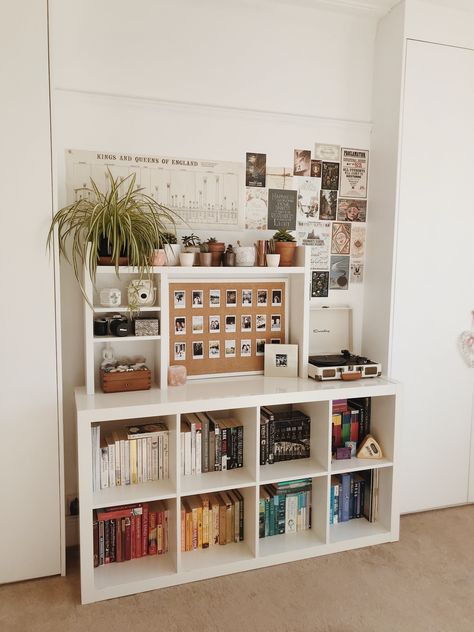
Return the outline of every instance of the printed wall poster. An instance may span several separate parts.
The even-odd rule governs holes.
[[[318,217],[320,190],[320,180],[309,177],[296,177],[293,179],[294,187],[298,189],[297,204],[297,230],[302,230],[316,221]]]
[[[340,193],[341,197],[356,198],[367,198],[368,159],[369,152],[366,150],[343,148],[341,150],[341,176]]]
[[[327,297],[329,289],[329,271],[312,271],[312,282],[311,297],[316,298]]]
[[[366,230],[365,226],[360,224],[353,224],[351,230],[351,255],[353,259],[363,259],[365,256],[365,252]]]
[[[351,283],[362,283],[364,274],[364,262],[353,261],[350,266],[350,277]]]
[[[330,266],[329,286],[331,290],[347,290],[349,282],[349,266],[350,256],[345,256],[336,255],[332,256],[331,255]]]
[[[337,191],[321,190],[320,195],[320,211],[319,218],[322,220],[335,220],[337,211]]]
[[[367,206],[367,200],[347,199],[339,198],[337,214],[337,221],[366,222]]]
[[[283,229],[296,230],[297,191],[293,190],[289,190],[269,189],[268,196],[268,230],[274,230]]]
[[[264,188],[250,187],[246,187],[245,198],[246,202],[245,209],[245,228],[253,230],[265,230],[267,227],[268,203],[268,189]]]
[[[325,161],[336,161],[336,162],[340,160],[340,145],[331,144],[315,143],[314,156],[315,159]]]
[[[351,227],[350,223],[344,223],[334,222],[332,225],[331,254],[343,254],[345,255],[350,254],[351,234]]]
[[[322,164],[321,160],[311,160],[311,177],[316,178],[314,177],[319,178],[321,177],[322,169]]]
[[[299,176],[310,176],[311,168],[311,150],[294,149],[294,165],[293,174]]]
[[[312,270],[329,270],[329,262],[331,239],[331,222],[324,222],[318,221],[313,224],[311,230],[302,237],[298,234],[301,245],[311,246],[310,266]]]
[[[339,162],[328,162],[322,161],[322,180],[321,185],[322,189],[326,189],[337,190],[339,187]]]
[[[246,155],[246,187],[265,187],[266,175],[266,154],[248,152]]]
[[[268,167],[266,177],[266,184],[268,189],[281,189],[286,190],[294,188],[292,183],[293,177],[293,170],[289,167]]]

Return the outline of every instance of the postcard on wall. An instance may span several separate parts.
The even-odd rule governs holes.
[[[333,222],[332,227],[331,250],[331,254],[338,254],[345,255],[350,254],[351,236],[351,224],[347,223]]]
[[[311,246],[310,267],[313,270],[328,270],[329,266],[329,262],[331,238],[331,222],[322,222],[320,221],[313,224],[310,231],[302,236],[299,234],[301,245]]]
[[[322,161],[322,175],[321,188],[324,189],[337,190],[339,187],[339,162],[330,162]]]
[[[320,160],[311,160],[311,177],[316,178],[321,178],[322,168],[322,161]]]
[[[294,186],[298,189],[297,206],[297,226],[298,230],[317,220],[319,208],[320,186],[320,180],[309,177],[294,177]]]
[[[363,198],[367,198],[368,161],[369,150],[341,148],[341,175],[340,194],[342,197]]]
[[[336,161],[336,162],[340,160],[340,145],[331,144],[315,143],[314,154],[314,159],[325,161]]]
[[[246,203],[245,208],[245,228],[253,230],[265,230],[267,227],[268,203],[268,189],[264,188],[251,187],[247,187],[245,194]]]
[[[363,259],[365,255],[366,229],[364,225],[358,224],[353,224],[351,230],[351,256],[355,259]]]
[[[320,195],[320,211],[319,216],[320,220],[335,220],[337,211],[337,191],[329,190],[321,190]]]
[[[367,200],[347,199],[339,198],[337,213],[337,221],[366,222],[367,206]]]
[[[289,190],[269,189],[268,196],[268,220],[267,224],[269,230],[276,230],[283,229],[296,230],[297,190]]]
[[[266,181],[266,154],[247,152],[246,155],[246,187],[265,187]]]
[[[289,167],[268,167],[266,177],[266,185],[268,189],[279,189],[286,190],[293,189],[293,170]]]
[[[349,256],[333,255],[330,261],[330,268],[329,285],[331,290],[347,290],[349,282],[349,264],[350,258]]]
[[[294,165],[293,174],[299,176],[310,176],[311,172],[311,150],[294,149]]]
[[[351,283],[362,283],[364,274],[364,263],[357,261],[352,261],[350,267],[350,279]]]
[[[313,271],[312,274],[311,297],[316,298],[327,297],[329,289],[329,271]]]

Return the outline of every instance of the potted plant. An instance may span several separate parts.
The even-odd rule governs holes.
[[[275,253],[280,255],[280,260],[279,265],[288,267],[293,265],[296,249],[296,242],[294,236],[286,229],[280,229],[272,236],[275,243]]]
[[[50,248],[56,229],[60,256],[72,263],[75,275],[84,296],[85,292],[82,280],[82,268],[86,262],[90,277],[95,287],[96,272],[97,264],[105,261],[99,257],[110,257],[109,263],[115,266],[117,276],[124,257],[130,265],[136,266],[139,275],[148,275],[154,252],[165,236],[167,227],[176,225],[176,221],[181,218],[174,212],[144,193],[142,188],[136,188],[136,175],[132,174],[124,178],[114,178],[109,169],[106,174],[109,182],[108,191],[101,191],[92,178],[88,196],[62,208],[53,217],[47,237],[47,244]]]
[[[192,232],[191,235],[183,236],[182,240],[185,252],[190,253],[194,253],[194,261],[193,265],[199,265],[200,242],[201,244],[199,237]]]
[[[266,258],[266,263],[268,267],[278,267],[280,260],[280,254],[275,254],[275,240],[271,239],[265,242]]]
[[[200,252],[199,257],[200,265],[208,267],[211,266],[212,260],[212,253],[209,252],[209,246],[207,242],[205,242],[200,244]]]
[[[212,266],[220,266],[222,262],[222,257],[225,250],[225,242],[218,242],[215,237],[208,238],[208,242],[209,251],[212,255]]]
[[[163,236],[163,243],[166,256],[166,265],[171,266],[175,266],[179,265],[179,254],[181,250],[181,245],[177,243],[177,238],[175,233],[166,232]]]

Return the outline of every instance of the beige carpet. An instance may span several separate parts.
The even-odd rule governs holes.
[[[92,632],[96,631],[167,632],[235,631],[338,632],[366,631],[373,632],[474,632],[474,506],[469,506],[402,517],[400,542],[253,571],[84,606],[80,606],[78,556],[72,552],[68,567],[68,576],[42,579],[0,587],[0,632]]]

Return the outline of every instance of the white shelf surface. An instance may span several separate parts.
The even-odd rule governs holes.
[[[278,482],[302,478],[313,478],[329,474],[324,466],[312,458],[305,458],[303,459],[297,459],[289,461],[277,462],[273,464],[269,465],[260,466],[260,484],[276,483]]]
[[[157,500],[167,499],[176,497],[176,488],[174,482],[169,479],[164,480],[120,486],[116,486],[96,491],[93,495],[93,508],[97,509],[119,505],[143,502],[151,502]]]
[[[124,313],[129,312],[130,308],[128,306],[110,307],[94,306],[93,311],[97,313]],[[139,308],[139,313],[146,312],[156,312],[161,310],[161,306],[143,306]]]
[[[141,558],[120,563],[112,563],[100,566],[94,569],[94,580],[95,588],[99,590],[109,589],[114,586],[120,586],[150,580],[154,581],[160,577],[175,574],[176,568],[173,555],[168,553],[163,555],[146,556]]]
[[[94,343],[107,342],[114,341],[112,342],[141,341],[146,341],[161,340],[161,335],[141,336],[130,335],[121,337],[117,336],[95,336],[93,339]]]
[[[248,487],[254,487],[256,484],[255,480],[250,474],[246,468],[239,468],[230,470],[218,472],[212,472],[196,475],[182,476],[180,485],[181,489],[181,496],[223,491],[223,490]]]
[[[279,267],[257,266],[248,267],[204,266],[161,266],[150,268],[150,274],[166,274],[170,277],[208,277],[213,278],[217,276],[241,277],[244,276],[284,276],[292,274],[304,274],[306,269],[302,266],[283,266]],[[108,274],[115,274],[115,266],[98,266],[96,272],[97,275]],[[124,266],[119,266],[119,275],[132,274],[137,274],[137,269],[132,267]]]
[[[353,519],[346,522],[330,526],[330,544],[342,542],[340,543],[360,538],[369,538],[375,536],[388,536],[390,531],[378,522],[372,523],[362,517],[357,519]]]
[[[375,469],[394,466],[391,460],[385,458],[374,460],[368,459],[350,458],[352,459],[337,460],[333,460],[331,464],[331,474],[338,474],[363,470]]]
[[[299,550],[315,547],[324,546],[325,544],[322,540],[318,538],[312,528],[294,533],[288,533],[270,536],[259,539],[259,556],[264,557],[290,553]]]
[[[245,541],[237,543],[231,543],[224,545],[215,545],[204,549],[182,552],[181,555],[181,572],[190,572],[202,569],[209,569],[213,567],[225,565],[238,564],[255,558]]]

